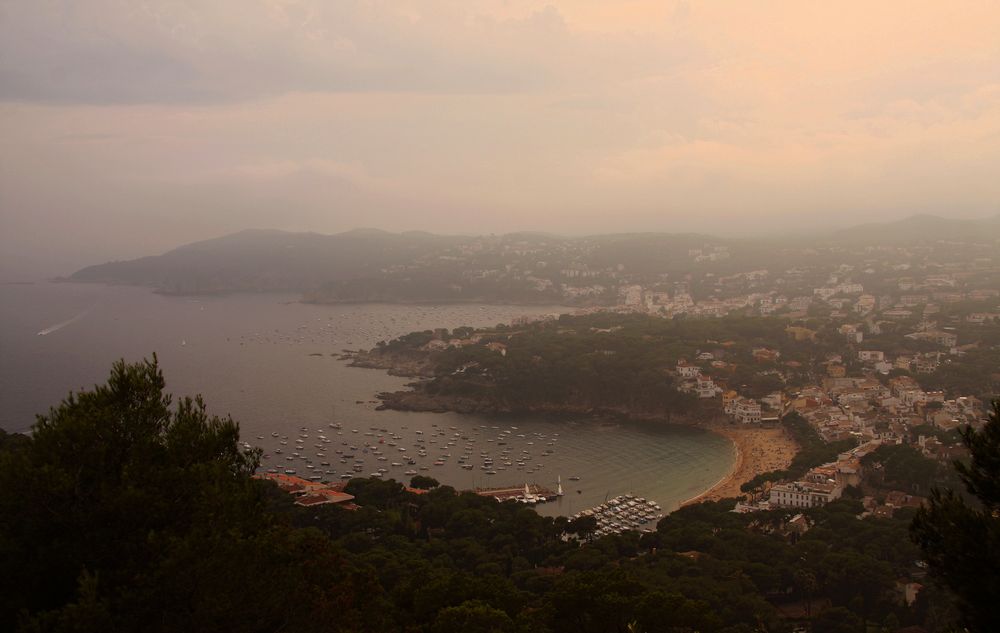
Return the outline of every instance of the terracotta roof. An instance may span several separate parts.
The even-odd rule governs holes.
[[[316,505],[329,504],[334,504],[351,501],[354,497],[348,494],[328,489],[319,489],[301,496],[295,501],[296,505],[304,506],[308,507]]]

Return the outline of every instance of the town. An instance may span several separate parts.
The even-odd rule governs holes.
[[[787,249],[779,257],[796,265],[715,272],[734,263],[734,252],[728,246],[708,244],[673,255],[684,272],[632,273],[624,261],[596,270],[563,253],[572,263],[561,260],[554,275],[540,276],[551,264],[539,260],[531,271],[510,264],[488,275],[532,282],[540,289],[557,289],[563,299],[614,296],[613,304],[578,307],[570,317],[555,314],[516,319],[505,329],[474,331],[468,328],[409,334],[355,358],[357,365],[389,368],[402,350],[409,362],[422,353],[423,369],[412,374],[433,377],[433,386],[409,398],[407,393],[389,394],[386,406],[419,410],[454,410],[447,393],[478,393],[480,411],[503,411],[551,406],[554,393],[565,393],[567,400],[590,399],[574,411],[614,409],[643,416],[633,397],[628,406],[611,393],[601,402],[594,387],[581,395],[564,369],[546,372],[547,363],[565,368],[568,362],[554,341],[571,337],[598,360],[576,350],[571,360],[599,372],[640,371],[639,349],[620,342],[641,335],[648,346],[665,350],[650,361],[682,399],[661,395],[651,407],[667,413],[693,406],[701,417],[720,417],[734,428],[777,428],[793,417],[803,423],[822,446],[843,448],[828,460],[797,472],[777,472],[747,489],[735,512],[820,506],[849,493],[863,495],[867,512],[883,515],[905,505],[919,506],[930,489],[907,482],[876,481],[885,447],[908,446],[944,468],[965,453],[957,429],[982,426],[1000,386],[1000,278],[995,237],[965,242],[939,241],[900,245]],[[547,388],[543,403],[530,401],[533,386],[516,380],[528,365]],[[526,240],[502,248],[524,261],[538,248],[551,249],[551,243]],[[642,318],[676,325],[655,334]],[[721,334],[697,338],[715,322]],[[466,275],[487,275],[470,264]],[[676,356],[672,365],[663,367],[662,356]],[[462,251],[470,259],[483,244]],[[590,251],[575,256],[592,260]]]

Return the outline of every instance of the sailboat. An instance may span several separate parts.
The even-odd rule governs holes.
[[[538,497],[537,497],[530,492],[529,485],[525,483],[523,495],[521,499],[522,502],[528,504],[533,504],[539,501]]]
[[[562,497],[564,495],[563,490],[561,484],[561,476],[557,476],[557,489],[556,494],[558,497]]]

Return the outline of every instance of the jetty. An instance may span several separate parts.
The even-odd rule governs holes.
[[[481,496],[492,497],[501,502],[509,500],[525,501],[533,498],[537,502],[553,501],[558,497],[557,493],[543,486],[536,484],[524,484],[512,486],[481,488],[476,488],[472,491]]]

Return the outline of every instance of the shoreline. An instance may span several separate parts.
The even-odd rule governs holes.
[[[787,468],[799,448],[783,427],[766,428],[758,427],[743,428],[734,426],[717,424],[707,424],[699,427],[724,437],[732,442],[735,455],[733,466],[727,474],[705,491],[679,504],[677,509],[705,501],[715,501],[726,498],[741,497],[745,494],[739,490],[742,485],[762,473]]]
[[[496,402],[485,403],[480,399],[469,397],[431,395],[419,390],[419,383],[411,383],[408,390],[378,393],[377,397],[381,402],[377,409],[404,411],[490,415],[527,414],[586,416],[598,421],[621,423],[661,423],[703,430],[728,439],[732,445],[734,453],[732,464],[727,473],[704,491],[677,504],[672,511],[700,502],[746,497],[739,487],[762,473],[787,469],[800,448],[782,425],[767,427],[735,425],[715,411],[708,411],[703,406],[685,415],[667,417],[661,413],[648,413],[640,415],[628,410],[568,406],[564,403],[537,405],[526,410],[515,410]],[[350,357],[352,366],[379,369],[391,374],[411,377],[426,376],[428,367],[416,367],[417,363],[408,359],[408,363],[401,363],[399,358],[380,359],[378,363],[363,357],[367,354],[345,354],[344,359]]]
[[[731,442],[734,454],[734,459],[730,470],[711,486],[706,490],[690,498],[679,503],[677,509],[705,501],[709,495],[719,490],[733,480],[741,470],[743,465],[743,454],[737,442],[726,434],[710,429],[705,430],[727,438]]]

